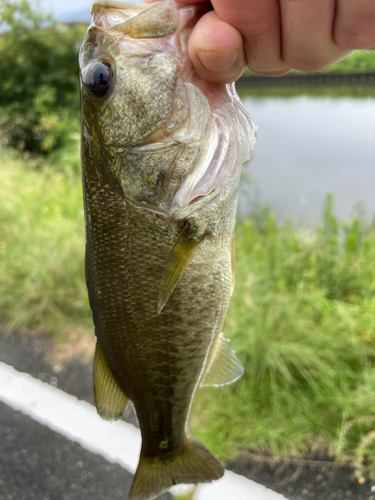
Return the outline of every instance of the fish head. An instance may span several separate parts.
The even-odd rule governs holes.
[[[178,10],[172,0],[167,0],[154,4],[130,4],[113,0],[103,0],[93,5],[93,21],[87,32],[80,51],[81,96],[82,100],[82,156],[84,169],[94,168],[100,178],[110,178],[120,187],[125,197],[135,205],[169,217],[183,218],[203,203],[208,202],[219,193],[218,185],[234,175],[239,163],[248,158],[253,144],[254,128],[236,95],[233,87],[207,84],[195,76],[188,56],[187,43],[193,26],[201,14],[196,7],[186,7]],[[248,146],[243,147],[243,137],[250,131]],[[237,135],[233,139],[233,123]]]
[[[162,13],[155,15],[152,8],[145,9],[143,4],[123,4],[115,10],[108,7],[109,2],[93,5],[93,23],[88,30],[80,54],[83,112],[86,119],[97,126],[106,149],[113,149],[136,146],[163,138],[172,129],[171,118],[178,114],[181,118],[188,113],[183,109],[185,100],[183,94],[180,102],[175,103],[179,85],[178,78],[178,64],[187,59],[171,49],[171,43],[164,37],[172,34],[178,27],[177,8],[169,1],[163,19]],[[144,32],[144,21],[138,31],[133,25],[138,17],[144,18],[157,26]],[[149,140],[146,139],[163,125],[164,130]],[[181,106],[180,113],[172,113],[176,106]]]

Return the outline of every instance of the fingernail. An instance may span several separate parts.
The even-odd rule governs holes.
[[[228,70],[233,67],[238,58],[239,54],[239,49],[235,49],[227,51],[220,51],[210,50],[196,49],[196,53],[198,58],[202,64],[207,70],[212,71],[219,72]]]

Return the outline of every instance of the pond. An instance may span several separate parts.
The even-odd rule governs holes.
[[[298,225],[319,223],[325,196],[330,191],[334,196],[335,213],[341,219],[347,219],[355,212],[365,213],[369,219],[375,212],[375,96],[372,88],[365,88],[358,94],[358,88],[352,88],[336,97],[334,91],[327,92],[322,88],[319,96],[319,89],[314,89],[314,95],[308,95],[308,90],[284,89],[283,95],[275,95],[275,90],[241,90],[240,94],[244,104],[259,126],[258,137],[252,161],[244,165],[239,200],[239,215],[243,217],[250,214],[260,206],[270,206],[279,221],[290,218]]]

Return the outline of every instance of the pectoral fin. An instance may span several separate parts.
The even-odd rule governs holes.
[[[97,341],[94,363],[93,377],[94,379],[94,388],[95,402],[98,414],[105,420],[117,420],[121,417],[125,410],[128,400],[127,396],[125,395],[115,379],[108,365],[101,347],[99,341]]]
[[[159,292],[158,314],[160,314],[177,284],[181,278],[193,256],[204,239],[205,234],[198,236],[196,234],[189,225],[186,225],[180,235],[178,240],[172,250],[169,256],[162,273]]]
[[[202,386],[217,386],[226,385],[234,382],[241,377],[244,371],[243,365],[235,355],[234,351],[230,348],[222,333],[220,337],[213,348],[214,350],[209,359],[209,363],[204,374],[200,384]]]

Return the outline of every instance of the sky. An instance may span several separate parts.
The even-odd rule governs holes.
[[[77,12],[86,9],[88,10],[88,16],[91,10],[92,0],[63,0],[65,1],[57,0],[41,0],[42,5],[44,9],[54,14],[54,16],[58,17],[63,14],[71,12]]]
[[[87,9],[89,19],[92,4],[92,0],[63,0],[65,1],[57,0],[40,0],[41,3],[45,10],[53,13],[56,18],[61,17],[60,16],[68,13],[81,12]],[[136,4],[142,0],[131,0]]]

